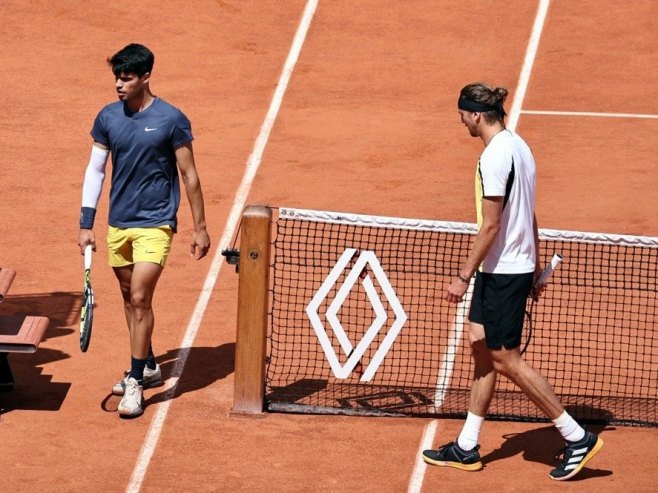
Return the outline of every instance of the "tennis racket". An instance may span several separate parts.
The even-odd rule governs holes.
[[[526,341],[520,353],[524,354],[530,343],[532,336],[533,325],[532,312],[535,304],[538,300],[537,290],[545,286],[555,270],[559,266],[563,259],[562,255],[555,253],[550,262],[544,269],[542,273],[533,286],[530,297],[529,307],[526,310],[526,328],[525,332],[526,336]]]
[[[86,245],[84,252],[84,282],[83,299],[81,311],[80,326],[80,348],[82,352],[86,352],[89,346],[91,336],[93,319],[94,297],[91,281],[92,245]]]
[[[555,269],[559,266],[563,259],[562,255],[555,253],[552,258],[550,263],[545,268],[539,278],[534,285],[534,289],[538,289],[546,285],[549,279],[553,273]]]

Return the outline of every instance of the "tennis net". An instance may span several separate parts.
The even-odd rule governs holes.
[[[284,208],[280,208],[274,222],[265,395],[265,406],[270,411],[312,413],[462,417],[467,410],[473,369],[468,341],[468,313],[471,290],[459,306],[443,300],[445,292],[468,253],[477,230],[474,224],[419,220]],[[557,252],[564,258],[539,302],[529,301],[522,347],[527,347],[523,357],[549,380],[562,403],[572,415],[583,422],[658,426],[658,341],[656,305],[658,271],[658,238],[566,231],[540,230],[540,243],[545,264]],[[510,381],[500,376],[488,418],[545,422],[546,416]]]

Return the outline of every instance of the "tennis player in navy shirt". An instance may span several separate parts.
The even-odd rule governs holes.
[[[82,203],[80,219],[79,245],[82,253],[88,243],[96,250],[96,238],[92,229],[105,175],[106,163],[111,153],[112,166],[107,243],[110,264],[119,282],[130,337],[131,359],[130,370],[112,388],[113,394],[123,396],[118,407],[119,415],[132,417],[142,414],[144,408],[143,389],[163,384],[161,370],[155,359],[151,343],[154,324],[152,301],[155,289],[166,262],[177,225],[177,213],[180,201],[179,169],[191,208],[194,224],[190,255],[198,261],[208,253],[210,241],[206,228],[203,197],[192,146],[193,138],[190,121],[180,110],[153,94],[149,86],[154,62],[154,54],[143,45],[129,44],[108,59],[116,82],[115,86],[119,100],[106,106],[98,113],[91,131],[93,145],[82,188]]]

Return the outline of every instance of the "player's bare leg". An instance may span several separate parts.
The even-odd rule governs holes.
[[[154,325],[152,302],[156,286],[163,269],[159,264],[148,262],[138,262],[131,266],[115,268],[115,274],[119,281],[124,299],[124,308],[130,332],[131,360],[131,369],[123,384],[124,392],[123,397],[118,407],[119,413],[124,416],[139,416],[143,411],[143,392],[146,361],[149,354],[150,343]]]
[[[466,421],[457,440],[446,444],[435,450],[423,450],[423,458],[425,462],[435,465],[451,467],[467,471],[476,471],[481,470],[483,466],[480,458],[478,440],[481,427],[493,397],[496,381],[496,374],[489,350],[486,346],[483,325],[471,323],[469,333],[469,339],[475,366],[471,389],[469,411]]]
[[[565,411],[554,392],[553,388],[543,376],[521,358],[519,347],[511,349],[490,350],[492,360],[496,371],[508,378],[518,386],[544,413],[548,417],[552,420],[556,419]]]
[[[149,262],[138,262],[133,265],[130,287],[130,314],[131,320],[130,331],[131,351],[133,358],[145,359],[148,355],[154,324],[154,316],[152,308],[152,301],[156,286],[163,269],[160,265]]]
[[[130,301],[130,291],[133,266],[129,265],[127,266],[114,268],[113,270],[118,281],[124,304],[124,313],[126,318],[127,326],[129,331],[132,324],[132,311]]]
[[[482,417],[486,416],[494,394],[496,382],[496,374],[490,352],[486,346],[484,330],[482,325],[475,323],[470,323],[469,340],[471,347],[474,364],[474,375],[471,389],[469,411],[474,414]]]

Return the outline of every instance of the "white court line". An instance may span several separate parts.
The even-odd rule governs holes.
[[[514,98],[507,123],[507,128],[514,130],[518,121],[525,96],[546,17],[551,0],[540,0],[537,13],[534,21],[528,45],[526,51]],[[431,447],[436,431],[435,419],[428,426],[425,431],[417,455],[417,461],[409,485],[408,493],[417,493],[421,491],[424,475],[426,468],[419,466],[418,460],[422,460],[421,456],[423,449]],[[447,371],[452,371],[452,364],[443,368],[443,374],[439,377],[444,381],[449,381],[450,377]],[[448,347],[443,361],[450,362],[450,353],[457,349]],[[458,309],[456,317],[461,315]],[[454,338],[455,342],[459,338]]]
[[[472,278],[467,291],[463,299],[457,306],[454,320],[449,332],[447,348],[440,366],[435,387],[434,406],[435,412],[442,407],[447,389],[450,383],[451,378],[454,366],[454,361],[461,342],[466,324],[468,306],[471,299],[474,285],[474,278]]]
[[[438,420],[434,419],[429,422],[425,428],[419,449],[417,455],[414,467],[408,487],[407,493],[420,493],[422,486],[424,476],[427,466],[422,457],[422,451],[432,447],[435,434],[438,423]]]
[[[592,117],[615,118],[624,118],[653,119],[658,119],[658,115],[654,114],[615,113],[597,112],[557,111],[522,110],[521,114],[536,115],[561,116],[573,116]]]
[[[150,425],[148,433],[139,455],[129,483],[126,488],[126,492],[139,492],[157,444],[180,377],[184,369],[190,350],[198,331],[211,294],[223,263],[221,250],[231,242],[246,202],[253,180],[260,165],[263,153],[293,71],[300,53],[319,0],[308,0],[281,74],[268,111],[248,161],[244,175],[236,194],[228,219],[198,300],[182,341],[178,359],[172,371],[172,377],[168,380],[163,403],[159,405]]]
[[[531,36],[526,51],[524,61],[521,71],[510,112],[509,118],[506,126],[511,130],[515,130],[521,111],[522,105],[524,100],[533,66],[546,17],[550,4],[550,0],[540,0],[539,6],[531,33]]]

